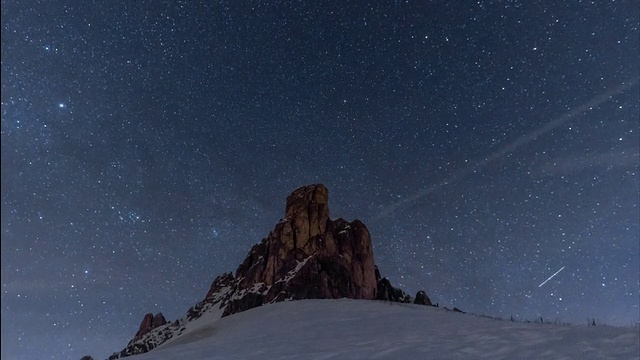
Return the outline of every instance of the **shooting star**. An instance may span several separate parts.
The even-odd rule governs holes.
[[[550,280],[563,270],[566,266],[564,266],[561,268],[556,272],[552,275],[539,285],[539,287],[541,287]]]

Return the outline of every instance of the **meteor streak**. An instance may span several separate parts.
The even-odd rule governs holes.
[[[564,266],[561,268],[556,272],[552,275],[539,285],[539,287],[541,287],[550,280],[563,270],[566,266]]]

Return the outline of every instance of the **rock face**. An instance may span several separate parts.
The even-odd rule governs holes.
[[[252,248],[245,260],[235,272],[239,291],[234,295],[226,308],[223,316],[246,310],[267,303],[286,300],[317,298],[336,298],[375,299],[377,295],[377,287],[373,254],[370,235],[365,225],[359,221],[348,222],[342,219],[330,220],[328,205],[328,189],[320,184],[302,187],[294,191],[287,199],[285,216],[268,236]]]
[[[343,298],[411,302],[411,297],[399,289],[394,288],[386,277],[382,279],[374,261],[370,235],[365,225],[358,220],[350,222],[340,218],[331,221],[329,214],[327,189],[322,183],[297,188],[286,200],[285,217],[278,222],[266,238],[252,247],[247,256],[235,273],[225,273],[214,280],[204,299],[189,309],[185,317],[169,324],[161,314],[146,314],[138,331],[125,349],[112,355],[111,360],[148,351],[171,339],[178,337],[184,332],[189,322],[208,314],[214,318],[233,314],[269,303],[287,300],[322,298]],[[422,290],[416,296],[416,303],[432,304]]]
[[[144,317],[135,336],[122,351],[112,354],[109,358],[109,360],[115,359],[147,352],[151,350],[168,339],[172,337],[171,324],[170,325],[162,314],[158,312],[155,316],[151,313],[147,313]]]
[[[162,313],[157,313],[155,316],[151,313],[147,313],[144,317],[141,323],[138,331],[134,337],[132,341],[136,341],[141,338],[152,330],[158,327],[166,324],[167,322]]]
[[[235,284],[233,275],[229,272],[217,277],[216,277],[211,286],[206,296],[205,297],[205,301],[217,302],[219,300],[218,297],[220,294],[228,292],[224,290],[232,288]]]

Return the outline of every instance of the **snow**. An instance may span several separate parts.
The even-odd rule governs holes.
[[[216,321],[220,319],[224,311],[224,308],[220,308],[220,304],[218,303],[216,304],[207,304],[207,306],[211,306],[210,308],[205,310],[201,316],[197,318],[187,322],[185,319],[181,319],[181,323],[183,323],[184,330],[180,332],[183,335],[192,334],[196,334],[202,329],[207,327],[212,324]],[[168,340],[159,346],[165,346],[184,337],[179,334],[177,336],[172,338]]]
[[[549,324],[513,322],[448,311],[444,309],[419,305],[360,300],[341,299],[337,300],[309,300],[281,302],[267,305],[222,318],[214,318],[216,314],[198,319],[198,323],[188,327],[182,335],[145,354],[130,357],[131,360],[170,359],[262,359],[267,358],[290,359],[391,359],[414,358],[449,359],[638,359],[640,355],[639,327],[579,326],[565,326]]]
[[[349,231],[350,228],[351,230],[351,226],[348,224],[346,224],[344,228],[340,231],[337,233],[340,234],[345,233]]]
[[[233,286],[225,286],[220,289],[213,294],[212,295],[211,301],[212,303],[216,303],[218,302],[226,296],[229,292],[233,290]]]
[[[230,299],[230,301],[242,299],[243,297],[249,293],[265,294],[270,288],[272,286],[266,286],[264,283],[260,282],[261,283],[257,283],[253,284],[251,288],[241,290],[233,294],[233,295]]]
[[[287,273],[284,277],[276,281],[276,283],[282,282],[287,283],[291,280],[306,263],[313,255],[308,256],[308,257],[301,261],[296,261],[296,267],[288,272]]]

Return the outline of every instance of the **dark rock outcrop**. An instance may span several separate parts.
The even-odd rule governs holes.
[[[390,282],[387,278],[383,278],[378,281],[377,287],[378,289],[377,299],[379,300],[396,302],[407,303],[411,303],[411,297],[400,289],[393,287]]]
[[[420,290],[422,291],[418,291],[415,297],[414,304],[418,304],[422,305],[433,306],[433,305],[430,299],[425,292],[425,291]]]

